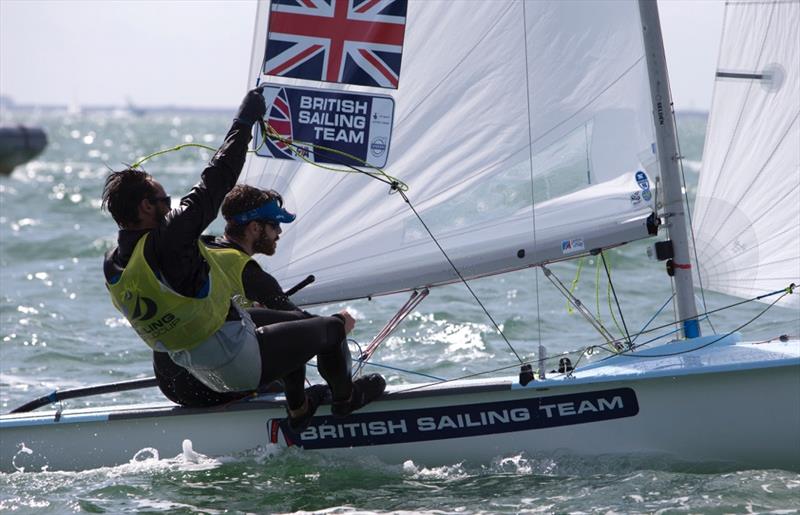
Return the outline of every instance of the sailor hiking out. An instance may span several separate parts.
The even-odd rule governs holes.
[[[320,372],[331,388],[334,415],[345,416],[382,394],[386,383],[378,374],[362,377],[354,386],[350,374],[350,357],[345,338],[355,322],[346,311],[332,317],[315,317],[296,309],[282,312],[263,308],[247,310],[254,300],[271,306],[264,294],[275,296],[280,287],[249,258],[254,252],[273,254],[281,231],[280,224],[292,222],[295,216],[282,208],[282,199],[276,194],[249,188],[250,197],[229,199],[225,240],[204,244],[199,237],[216,216],[228,193],[233,189],[245,161],[251,126],[266,113],[260,89],[248,92],[223,143],[201,175],[200,180],[182,200],[174,210],[162,186],[146,172],[133,168],[111,173],[106,180],[102,206],[109,211],[119,227],[118,246],[107,253],[104,265],[106,284],[114,304],[154,353],[154,364],[162,389],[174,401],[188,405],[204,405],[228,402],[281,380],[285,388],[291,428],[302,430],[329,391],[323,385],[304,390],[305,362],[317,355]],[[269,283],[273,286],[259,293],[259,286]]]

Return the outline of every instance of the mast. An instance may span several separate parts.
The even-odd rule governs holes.
[[[679,319],[683,321],[683,332],[686,339],[701,336],[694,296],[692,274],[681,180],[678,164],[679,157],[676,142],[676,130],[672,113],[672,101],[669,86],[665,55],[656,0],[639,0],[640,15],[643,26],[643,38],[655,121],[656,137],[663,189],[664,213],[667,222],[668,236],[672,243],[674,257],[667,263],[674,272],[674,280]]]

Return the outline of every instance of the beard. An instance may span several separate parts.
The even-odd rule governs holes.
[[[258,253],[270,256],[275,254],[276,248],[276,241],[268,237],[266,233],[266,230],[262,229],[261,235],[257,241],[253,245],[254,253]]]
[[[159,202],[160,209],[159,209],[157,217],[159,222],[159,223],[163,224],[166,220],[166,216],[170,211],[170,207],[168,206],[162,206],[160,205],[164,203]]]

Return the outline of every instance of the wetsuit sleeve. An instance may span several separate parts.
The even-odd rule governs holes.
[[[171,211],[167,216],[166,224],[162,232],[165,236],[190,241],[195,245],[200,235],[217,216],[219,209],[224,198],[236,183],[244,164],[248,145],[251,139],[250,127],[235,122],[227,134],[224,142],[201,175],[201,179],[181,201],[179,208]]]
[[[286,295],[277,281],[274,277],[267,273],[254,261],[250,261],[245,266],[242,273],[242,279],[245,295],[248,299],[258,302],[267,308],[286,311],[296,311],[304,314],[309,317],[314,316],[297,307]]]
[[[146,254],[149,263],[159,270],[168,284],[179,293],[189,296],[194,296],[205,286],[208,270],[197,248],[197,240],[201,234],[216,217],[224,197],[235,185],[244,164],[248,145],[251,138],[250,126],[235,121],[226,136],[224,142],[201,174],[201,179],[180,202],[180,207],[169,212],[163,224],[152,233],[151,255]]]

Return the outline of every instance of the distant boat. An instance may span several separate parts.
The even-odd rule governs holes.
[[[47,145],[47,137],[43,129],[36,127],[31,127],[20,125],[0,125],[0,175],[9,175],[16,166],[26,163],[41,154]]]
[[[144,116],[147,112],[146,109],[139,106],[135,104],[130,97],[126,97],[126,110],[132,115],[138,117]]]

